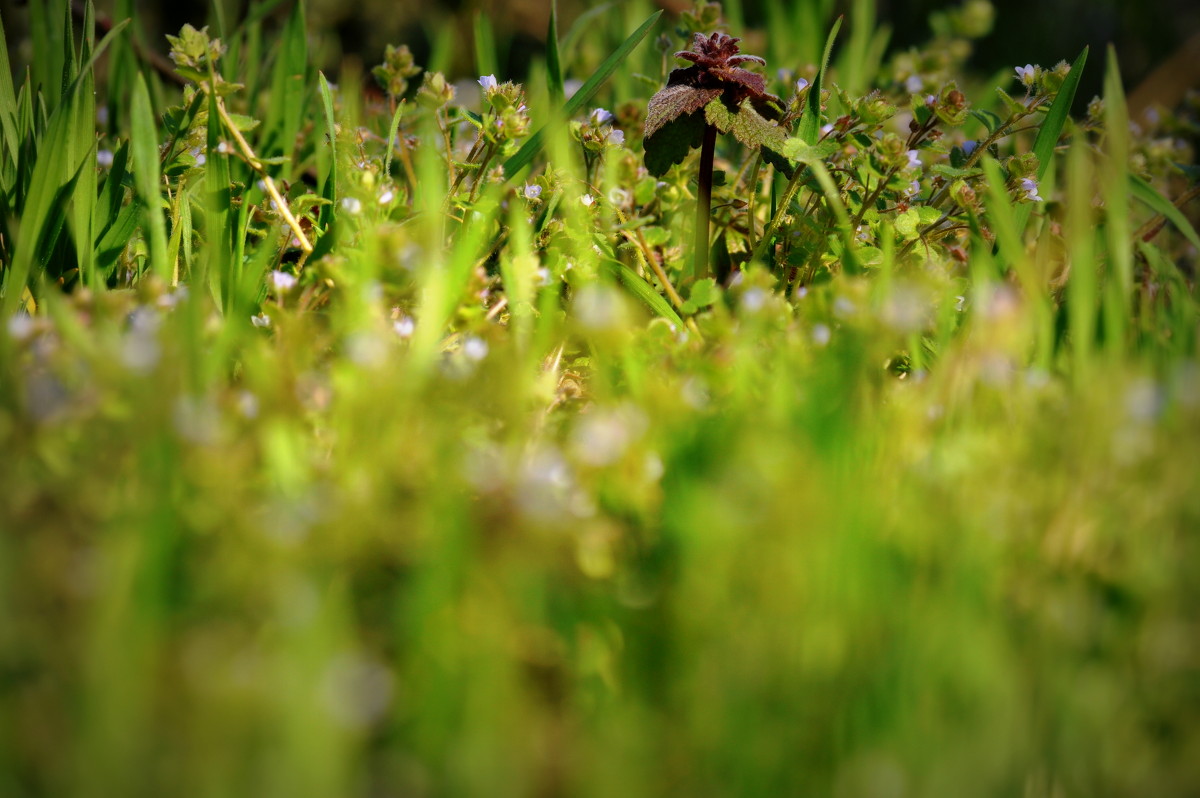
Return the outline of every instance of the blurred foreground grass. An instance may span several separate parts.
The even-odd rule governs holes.
[[[1187,796],[1200,785],[1199,378],[1191,224],[1156,217],[1166,199],[1129,205],[1129,171],[1168,196],[1189,191],[1187,114],[1168,118],[1181,145],[1125,136],[1119,83],[1105,97],[1108,131],[1067,120],[1031,220],[1024,136],[999,137],[983,168],[964,167],[965,142],[988,138],[992,119],[952,120],[891,166],[879,109],[831,94],[823,116],[840,148],[820,155],[858,229],[845,227],[827,188],[805,183],[763,262],[751,261],[745,231],[765,227],[788,179],[737,173],[752,157],[731,137],[717,152],[729,184],[713,198],[718,260],[739,274],[723,283],[688,279],[693,157],[657,183],[642,170],[637,113],[667,59],[645,44],[625,59],[597,99],[618,113],[552,131],[527,183],[491,171],[525,139],[486,132],[553,119],[555,76],[528,87],[528,111],[489,89],[470,115],[440,99],[375,106],[361,99],[352,70],[331,87],[307,68],[300,10],[275,48],[256,26],[227,21],[220,63],[194,38],[175,47],[194,87],[175,98],[114,38],[107,81],[115,104],[98,145],[86,94],[63,88],[40,115],[29,83],[0,114],[18,147],[4,149],[6,326],[0,352],[0,794],[7,796],[675,796]],[[962,19],[941,20],[950,38],[886,64],[864,35],[851,36],[859,78],[902,106],[915,78],[931,83]],[[592,39],[619,44],[651,11],[633,2]],[[316,250],[308,256],[266,183],[293,205]],[[973,191],[926,217],[952,176]],[[866,203],[850,174],[897,184]],[[648,254],[689,299],[677,304],[644,257]],[[263,161],[238,156],[236,127]],[[1026,94],[1051,107],[1055,82]],[[787,57],[786,28],[776,29],[770,48]],[[943,210],[959,227],[928,226]]]

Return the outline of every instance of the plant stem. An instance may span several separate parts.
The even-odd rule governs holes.
[[[713,166],[717,128],[712,125],[706,125],[698,176],[699,187],[697,205],[697,215],[694,247],[693,276],[697,279],[702,279],[708,276],[709,256],[709,230],[711,203]]]

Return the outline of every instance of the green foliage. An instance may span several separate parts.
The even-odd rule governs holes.
[[[741,70],[705,87],[691,71],[656,95],[669,53],[723,27],[716,3],[664,24],[643,1],[589,13],[564,36],[544,79],[459,74],[443,44],[420,82],[370,100],[355,63],[322,72],[308,59],[326,48],[298,3],[219,4],[207,31],[188,27],[170,40],[185,87],[158,80],[119,27],[94,44],[90,6],[73,23],[65,2],[29,4],[35,47],[0,45],[0,238],[0,795],[163,795],[561,795],[1186,795],[1200,782],[1195,618],[1200,502],[1192,443],[1200,433],[1194,103],[1131,123],[1112,54],[1103,97],[1079,120],[1068,115],[1085,62],[1020,66],[1001,88],[965,70],[972,40],[988,30],[991,5],[972,0],[934,17],[930,43],[886,56],[865,4],[852,3],[850,35],[834,58],[833,2],[770,3],[766,50],[786,72]],[[707,126],[717,128],[712,182],[694,179]],[[712,254],[712,274],[692,274],[697,237]],[[391,48],[389,82],[420,74]],[[25,51],[35,59],[28,80],[8,74]],[[707,189],[706,234],[691,221]],[[113,55],[107,82],[93,71],[105,51]],[[554,88],[586,77],[570,100]]]

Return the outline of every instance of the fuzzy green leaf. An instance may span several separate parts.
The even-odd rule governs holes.
[[[777,152],[783,147],[787,138],[785,131],[759,114],[748,101],[744,101],[735,112],[731,111],[718,99],[709,102],[705,107],[705,119],[724,133],[732,133],[736,139],[744,145],[751,148],[769,147]]]

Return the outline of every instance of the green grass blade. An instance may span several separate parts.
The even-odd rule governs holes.
[[[662,14],[661,10],[654,13],[610,55],[576,93],[563,107],[563,118],[567,120],[584,107],[622,62],[644,38]],[[510,181],[533,160],[542,147],[546,133],[546,126],[533,134],[519,150],[504,163],[505,181]]]
[[[288,18],[278,49],[273,69],[269,110],[262,126],[262,150],[259,154],[265,157],[282,155],[290,159],[294,156],[297,135],[304,120],[308,90],[307,80],[308,64],[307,33],[303,2],[297,2]]]
[[[318,72],[318,84],[326,125],[326,136],[330,145],[329,169],[324,178],[320,191],[323,198],[329,201],[329,204],[322,206],[319,213],[318,224],[321,230],[321,236],[316,245],[313,255],[317,257],[328,251],[334,240],[333,232],[336,224],[338,191],[338,167],[336,121],[331,88],[323,73]],[[396,109],[398,114],[403,104]],[[389,147],[393,141],[389,136]],[[388,157],[390,161],[391,150],[389,149]]]
[[[6,193],[11,189],[11,181],[15,181],[15,168],[19,146],[16,117],[18,105],[12,77],[7,44],[7,37],[4,29],[2,17],[0,17],[0,143],[3,147],[3,156],[0,161],[0,190]]]
[[[85,17],[79,58],[85,65],[78,77],[80,82],[73,122],[74,131],[72,144],[74,153],[94,153],[96,145],[96,119],[95,74],[90,60],[95,39],[94,9],[90,0],[85,7]],[[73,233],[81,279],[85,285],[93,285],[95,281],[93,252],[94,228],[93,228],[98,186],[98,175],[93,155],[92,162],[81,173],[73,200]]]
[[[821,125],[820,118],[821,92],[824,78],[833,46],[842,23],[844,17],[839,16],[835,22],[827,38],[818,72],[808,94],[806,108],[799,122],[797,136],[810,145],[816,143],[819,138]]]
[[[1175,225],[1193,246],[1200,250],[1200,237],[1191,223],[1183,213],[1169,200],[1156,190],[1152,185],[1136,174],[1129,173],[1129,191],[1133,198],[1146,205],[1155,213],[1164,217]]]
[[[165,280],[169,280],[171,275],[171,264],[169,260],[165,219],[163,214],[157,128],[145,79],[139,76],[132,99],[131,114],[131,150],[133,158],[135,185],[142,205],[145,221],[149,234],[149,258],[152,270]]]
[[[613,2],[606,2],[584,11],[575,21],[558,45],[560,53],[571,53],[575,51],[576,45],[585,32],[590,29],[597,20],[602,18],[613,6]]]
[[[1071,69],[1053,102],[1038,132],[1032,149],[1039,161],[1037,176],[1039,182],[1045,178],[1054,161],[1054,152],[1069,115],[1074,99],[1087,59],[1089,48],[1085,47],[1073,63]],[[1014,218],[1018,235],[1022,234],[1033,210],[1033,204],[1022,203],[1015,211]]]
[[[546,56],[547,86],[550,103],[553,108],[561,107],[564,101],[563,74],[557,34],[557,0],[552,0],[546,40],[547,52]]]
[[[1128,163],[1130,150],[1129,119],[1115,50],[1110,44],[1104,81],[1104,114],[1107,158],[1104,178],[1105,226],[1110,274],[1105,301],[1104,315],[1106,340],[1113,354],[1122,354],[1125,346],[1125,331],[1129,325],[1130,299],[1133,288],[1133,249],[1129,205]]]
[[[489,17],[482,12],[476,12],[473,21],[474,50],[476,70],[479,75],[495,75],[498,70],[494,33],[491,26]]]
[[[599,262],[633,294],[655,313],[675,324],[682,330],[684,322],[669,303],[654,287],[625,264],[619,261],[608,258],[602,258]]]

